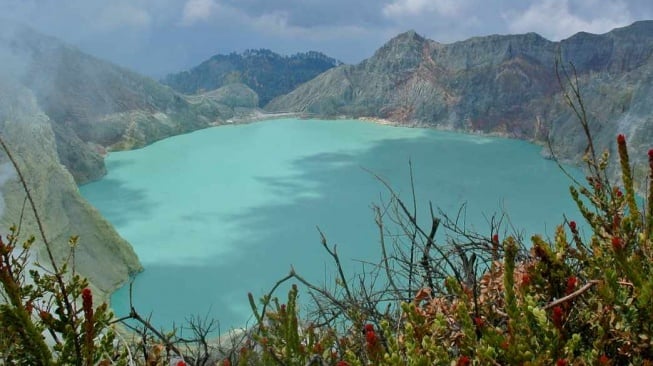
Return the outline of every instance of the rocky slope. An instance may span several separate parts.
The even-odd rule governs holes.
[[[142,268],[130,245],[121,238],[107,221],[81,197],[72,176],[60,162],[57,153],[57,145],[51,121],[38,105],[32,91],[0,77],[0,134],[10,150],[25,177],[43,223],[46,236],[51,243],[59,263],[63,263],[70,253],[68,239],[73,235],[79,235],[80,240],[75,252],[75,266],[78,272],[86,276],[97,289],[108,292],[113,290]],[[0,226],[4,235],[11,224],[21,224],[22,238],[38,233],[33,214],[29,207],[25,210],[21,222],[21,214],[25,200],[25,193],[5,152],[0,151],[1,193]],[[42,246],[38,246],[33,258],[46,266],[48,262]]]
[[[80,244],[76,252],[76,269],[102,291],[111,291],[141,268],[131,246],[120,237],[106,220],[80,196],[77,185],[105,175],[103,156],[107,149],[126,149],[140,147],[166,137],[221,123],[227,119],[255,112],[256,94],[244,85],[233,85],[206,95],[186,97],[155,81],[85,54],[57,40],[20,26],[3,23],[0,27],[0,58],[4,61],[0,68],[0,133],[16,157],[44,219],[47,237],[52,241],[59,259],[63,260],[69,253],[67,241],[71,235],[80,235]],[[25,196],[4,153],[0,153],[0,191],[3,205],[0,205],[0,229],[19,221]],[[37,233],[33,217],[26,213],[21,231],[26,235]]]
[[[154,80],[85,54],[52,38],[21,28],[8,43],[8,47],[14,54],[27,61],[28,66],[21,79],[24,85],[34,92],[39,105],[50,118],[57,141],[57,148],[60,158],[79,183],[98,178],[104,174],[103,159],[98,155],[105,149],[126,149],[140,147],[166,137],[206,127],[232,117],[237,113],[231,104],[251,106],[249,101],[242,102],[233,97],[227,101],[225,95],[209,96],[193,101]]]
[[[288,94],[274,99],[267,107],[268,111],[304,112],[322,116],[341,116],[386,118],[405,124],[414,124],[466,131],[501,134],[512,137],[540,141],[551,138],[559,155],[578,162],[586,146],[575,118],[563,101],[555,72],[555,60],[560,56],[563,64],[573,63],[577,71],[583,95],[599,145],[614,147],[614,137],[621,132],[626,133],[634,148],[643,153],[635,159],[642,163],[653,137],[653,89],[651,82],[653,67],[653,21],[644,21],[600,35],[580,33],[560,42],[551,42],[536,34],[478,37],[450,44],[441,44],[424,38],[412,31],[397,36],[382,47],[370,58],[356,65],[344,65],[327,71]]]
[[[340,64],[340,62],[321,53],[315,51],[287,56],[283,56],[266,49],[260,50],[248,50],[242,54],[234,53],[227,55],[216,55],[197,66],[187,71],[169,75],[162,82],[181,92],[189,94],[214,90],[229,84],[240,83],[247,85],[258,94],[261,107],[275,97],[292,91],[296,86],[313,78],[323,72]]]

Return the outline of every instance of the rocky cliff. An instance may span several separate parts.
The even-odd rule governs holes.
[[[219,93],[191,99],[154,80],[85,54],[55,39],[21,27],[14,27],[11,33],[0,39],[0,46],[26,65],[19,78],[22,84],[34,93],[39,106],[50,119],[57,143],[57,150],[61,161],[70,171],[79,184],[101,177],[105,172],[101,155],[105,149],[127,149],[141,147],[160,139],[217,124],[239,113],[248,113],[243,107],[252,109],[251,93],[242,100],[230,93]],[[241,89],[240,94],[247,93]]]
[[[16,160],[26,180],[42,220],[46,236],[51,243],[58,262],[62,263],[69,257],[70,251],[68,240],[72,235],[79,235],[80,240],[75,252],[75,268],[103,292],[110,292],[128,279],[129,275],[139,271],[141,267],[131,246],[120,237],[106,220],[81,197],[72,176],[60,162],[57,152],[57,144],[51,121],[38,105],[36,99],[30,90],[5,79],[0,79],[0,134]],[[22,238],[32,235],[39,237],[34,217],[28,205],[24,210],[25,193],[5,152],[0,151],[1,193],[0,226],[4,235],[11,224],[20,224]],[[35,260],[47,266],[48,262],[40,240],[33,254]]]
[[[187,71],[169,75],[162,82],[181,92],[189,94],[200,93],[217,89],[226,85],[237,83],[245,84],[257,93],[261,107],[275,97],[289,92],[302,83],[310,80],[321,73],[340,64],[340,62],[321,53],[315,51],[295,54],[290,56],[283,56],[266,49],[249,50],[241,54],[233,53],[226,55],[216,55],[197,66]]]
[[[540,141],[551,138],[559,155],[578,162],[586,146],[577,122],[568,107],[564,104],[555,71],[555,62],[558,57],[564,65],[573,64],[578,74],[583,97],[589,111],[593,130],[600,146],[613,146],[616,133],[626,133],[632,146],[641,153],[635,160],[642,162],[651,143],[653,135],[652,73],[653,69],[653,21],[643,21],[600,35],[580,33],[560,42],[551,42],[535,34],[478,37],[450,44],[443,44],[426,39],[411,31],[399,35],[380,48],[373,56],[357,65],[344,65],[327,71],[288,94],[275,99],[266,106],[269,111],[304,112],[322,116],[340,116],[387,118],[399,122],[472,132],[495,133],[511,137]]]

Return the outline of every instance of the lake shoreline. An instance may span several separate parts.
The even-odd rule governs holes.
[[[412,122],[400,122],[393,120],[384,118],[369,116],[352,116],[348,115],[328,116],[314,114],[302,112],[286,112],[270,113],[258,111],[254,116],[246,116],[228,120],[224,123],[216,123],[210,127],[217,127],[227,125],[248,124],[286,118],[295,118],[305,120],[317,120],[330,121],[349,120],[367,122],[386,126],[430,129],[438,131],[444,131],[458,133],[472,136],[495,137],[525,141],[538,146],[546,147],[543,142],[532,139],[522,138],[503,132],[485,132],[478,130],[469,130],[452,128],[440,125],[414,121]]]

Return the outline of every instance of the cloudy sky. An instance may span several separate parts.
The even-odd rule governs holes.
[[[649,0],[0,0],[0,17],[22,21],[41,31],[60,38],[92,54],[154,77],[194,66],[214,54],[257,48],[267,48],[286,54],[316,49],[347,63],[354,63],[371,56],[374,50],[396,34],[411,29],[431,39],[446,43],[481,35],[536,32],[552,40],[561,40],[581,30],[602,34],[613,28],[627,25],[637,20],[653,19],[653,1]]]

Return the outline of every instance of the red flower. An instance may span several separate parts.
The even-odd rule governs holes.
[[[616,196],[619,198],[621,198],[623,195],[622,191],[618,188],[616,188],[615,191]]]
[[[615,251],[620,251],[623,249],[624,245],[623,240],[620,238],[616,236],[613,236],[611,242],[612,246]]]
[[[578,280],[575,276],[570,276],[567,281],[566,294],[569,294],[573,292],[577,286]]]
[[[604,354],[599,357],[599,364],[604,365],[608,365],[610,360],[608,356]]]
[[[52,316],[49,312],[42,310],[40,311],[39,312],[39,316],[43,322],[47,322],[46,323],[52,320]]]
[[[313,350],[312,350],[314,354],[322,354],[324,350],[323,346],[318,342],[313,346]]]
[[[367,331],[365,337],[366,335],[366,341],[369,347],[371,347],[375,345],[377,340],[377,337],[374,331]]]
[[[348,362],[344,361],[338,361],[336,365],[337,366],[350,366]]]
[[[492,242],[495,244],[498,244],[499,242],[499,238],[498,234],[494,234],[492,238]]]
[[[87,337],[89,337],[86,342],[92,342],[93,330],[94,330],[93,321],[94,314],[93,305],[92,293],[90,288],[84,288],[81,293],[82,299],[83,310],[85,319],[85,330],[87,333]]]
[[[567,360],[563,359],[558,359],[556,363],[556,366],[567,366],[568,364]]]
[[[83,308],[85,312],[89,310],[87,309],[92,309],[92,293],[90,288],[83,288],[81,296],[82,296],[83,304]]]
[[[523,273],[521,277],[521,286],[523,287],[528,286],[531,282],[531,276],[527,273]]]
[[[617,141],[619,145],[622,145],[626,143],[626,139],[624,135],[623,134],[619,134],[617,137]]]
[[[485,322],[483,318],[479,317],[474,317],[474,322],[477,327],[480,328],[484,326],[484,322]]]
[[[620,219],[619,214],[615,214],[615,216],[613,218],[613,226],[615,229],[619,227],[621,223],[621,217]]]
[[[231,366],[231,361],[228,359],[224,359],[222,363],[222,366]]]
[[[564,313],[563,309],[559,306],[555,306],[552,311],[553,312],[552,317],[553,322],[555,326],[559,329],[562,328]]]
[[[33,305],[31,301],[28,301],[25,305],[25,310],[29,313],[31,314],[33,310]]]
[[[500,345],[501,348],[505,350],[509,349],[510,345],[511,344],[507,341],[509,340],[504,340]]]
[[[461,356],[458,360],[456,364],[458,366],[469,366],[471,363],[471,359],[467,356]]]
[[[569,224],[569,226],[572,232],[575,233],[577,230],[577,225],[575,221],[570,221]]]
[[[374,325],[370,323],[366,324],[365,323],[364,330],[366,332],[374,332]]]
[[[187,366],[186,362],[182,360],[179,360],[176,364],[176,366]]]

